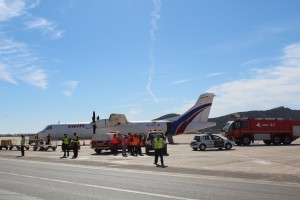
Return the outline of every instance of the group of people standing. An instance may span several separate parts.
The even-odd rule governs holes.
[[[62,149],[64,153],[63,158],[68,157],[69,157],[69,155],[71,139],[67,134],[64,134],[64,136],[62,140]],[[75,159],[78,157],[78,148],[79,138],[77,134],[78,133],[74,133],[73,142],[73,153],[74,153],[72,158]]]
[[[133,135],[130,133],[127,134],[129,135],[123,135],[121,139],[121,141],[119,141],[119,139],[117,136],[117,134],[114,134],[112,141],[114,146],[113,147],[113,151],[114,155],[117,155],[118,147],[121,142],[122,145],[122,154],[125,158],[127,156],[127,152],[132,156],[136,156],[138,155],[143,156],[141,147],[144,146],[144,138],[140,135],[135,134]]]
[[[121,141],[122,145],[122,154],[125,158],[127,155],[127,153],[133,156],[137,156],[138,155],[143,156],[141,147],[145,145],[145,139],[140,135],[128,133],[128,135],[123,135],[123,136],[120,141],[117,135],[118,134],[114,134],[112,139],[113,147],[113,151],[114,155],[118,155],[118,147]],[[155,155],[154,164],[158,166],[158,157],[160,157],[161,165],[162,168],[166,167],[164,166],[163,155],[164,141],[160,134],[156,134],[158,135],[153,139],[153,148],[155,151]],[[71,139],[67,134],[64,134],[64,136],[62,140],[62,149],[64,153],[63,158],[69,157],[69,155]],[[74,154],[72,158],[74,159],[78,157],[78,150],[79,138],[77,134],[78,133],[74,133],[73,140],[73,152]],[[24,156],[25,140],[24,134],[23,136],[22,134],[20,143],[21,149],[21,156]]]
[[[143,156],[141,147],[145,145],[145,139],[140,135],[128,133],[128,135],[123,135],[120,141],[116,133],[115,135],[114,133],[112,141],[113,145],[113,154],[116,155],[118,154],[118,150],[120,142],[122,143],[122,156],[125,157],[127,156],[127,153],[133,156],[137,156],[138,155]],[[157,134],[157,135],[153,140],[152,144],[155,151],[155,155],[154,164],[159,167],[158,162],[158,157],[160,157],[161,165],[162,169],[163,168],[165,167],[163,157],[164,141],[163,137],[159,134]]]

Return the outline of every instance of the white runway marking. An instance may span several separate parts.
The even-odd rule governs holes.
[[[270,185],[274,186],[287,187],[293,187],[300,188],[300,183],[282,182],[270,181],[262,180],[244,179],[238,178],[224,177],[210,176],[206,175],[190,174],[179,173],[165,172],[161,171],[158,175],[162,176],[179,177],[184,178],[203,179],[208,180],[234,182],[253,184]],[[87,169],[102,170],[113,171],[127,173],[137,173],[153,175],[157,175],[159,173],[156,171],[149,171],[145,170],[120,168],[115,168],[99,166],[88,166],[84,165],[68,164],[52,162],[33,161],[29,160],[10,159],[6,158],[0,158],[0,160],[5,160],[15,162],[33,163],[35,164],[59,166],[68,167]]]
[[[170,199],[187,200],[198,200],[196,199],[187,198],[181,197],[168,195],[153,193],[144,192],[140,191],[124,189],[112,187],[103,186],[88,184],[81,183],[54,179],[40,177],[25,175],[13,173],[9,173],[1,171],[0,172],[2,174],[11,175],[21,177],[34,179],[43,180],[48,182],[49,181],[61,183],[66,184],[78,185],[80,186],[96,188],[108,190],[118,191],[121,192],[132,193],[137,194],[150,196],[161,197]]]

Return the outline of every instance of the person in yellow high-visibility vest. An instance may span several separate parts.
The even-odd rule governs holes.
[[[21,149],[21,156],[24,156],[25,154],[24,150],[25,146],[25,136],[23,135],[21,135],[21,139],[20,143]]]
[[[163,153],[164,141],[160,134],[157,134],[155,138],[153,140],[153,148],[155,151],[155,157],[154,164],[158,166],[157,161],[158,163],[158,156],[160,157],[161,165],[162,168],[166,168],[165,167],[163,159]]]
[[[64,134],[64,136],[62,140],[62,149],[64,153],[63,157],[68,157],[69,155],[69,149],[70,139],[68,135],[66,134]]]
[[[78,150],[79,136],[78,138],[77,133],[74,133],[73,144],[74,145],[73,148],[73,154],[74,152],[73,158],[77,158],[78,156]]]

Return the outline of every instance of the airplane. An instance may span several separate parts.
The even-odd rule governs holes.
[[[200,96],[194,106],[187,111],[183,114],[179,116],[166,119],[162,120],[142,121],[127,121],[127,120],[124,114],[111,114],[109,119],[100,119],[95,117],[95,112],[93,112],[92,122],[71,123],[59,124],[52,124],[48,125],[41,131],[37,133],[39,139],[46,141],[48,134],[51,134],[51,139],[55,139],[59,140],[63,138],[64,132],[70,137],[72,137],[74,132],[76,132],[80,139],[86,139],[88,140],[92,138],[93,134],[103,134],[111,132],[119,132],[125,134],[132,132],[146,135],[149,130],[162,130],[168,138],[169,143],[173,143],[173,136],[176,135],[197,131],[202,129],[211,127],[217,124],[213,122],[207,122],[213,99],[215,95],[211,93],[205,93]]]
[[[163,131],[168,139],[168,143],[174,143],[173,136],[181,134],[188,133],[215,126],[216,123],[207,121],[212,104],[213,99],[215,95],[212,93],[203,93],[198,99],[194,106],[187,111],[183,114],[178,116],[162,120],[142,121],[127,121],[125,114],[111,114],[109,119],[103,119],[95,120],[95,112],[93,112],[92,122],[93,126],[93,134],[103,134],[111,132],[119,132],[123,134],[136,133],[145,135],[150,130],[159,130]]]
[[[51,135],[51,139],[56,140],[61,140],[64,136],[65,132],[69,137],[72,137],[74,132],[76,132],[80,138],[81,139],[91,139],[93,134],[93,125],[89,122],[76,122],[78,123],[53,124],[47,125],[43,130],[38,132],[37,134],[39,139],[46,141],[46,139],[49,133]]]

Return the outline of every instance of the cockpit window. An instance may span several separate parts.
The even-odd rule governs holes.
[[[46,130],[51,130],[52,128],[52,126],[48,126],[47,125]]]

